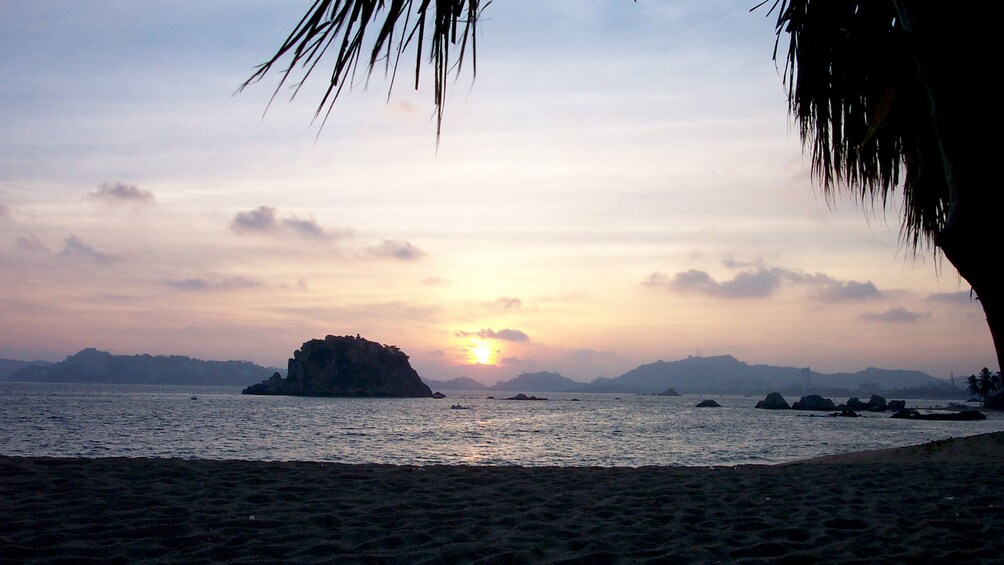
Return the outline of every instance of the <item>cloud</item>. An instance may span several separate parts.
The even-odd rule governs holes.
[[[18,249],[29,252],[49,252],[48,247],[43,244],[36,236],[30,236],[28,237],[19,237],[16,242]]]
[[[528,342],[530,339],[528,335],[522,331],[513,329],[505,329],[497,331],[490,329],[483,329],[477,332],[459,331],[454,332],[456,337],[479,337],[483,339],[494,339],[513,342]]]
[[[426,286],[438,286],[446,283],[443,279],[436,277],[429,277],[422,280],[422,284]]]
[[[88,199],[102,201],[110,205],[125,204],[129,204],[138,206],[143,205],[152,205],[156,203],[156,198],[152,191],[140,189],[135,185],[120,183],[104,183],[84,196]]]
[[[281,217],[277,209],[270,206],[263,205],[252,210],[237,212],[229,225],[233,231],[241,235],[252,234],[278,235],[287,234],[306,239],[324,240],[351,235],[351,230],[345,229],[326,229],[310,216],[300,216],[291,214]]]
[[[770,296],[780,286],[781,274],[775,269],[760,268],[750,271],[744,271],[737,274],[730,280],[719,282],[706,272],[693,269],[679,273],[671,278],[660,272],[652,273],[641,283],[648,286],[665,286],[677,291],[704,294],[708,296],[730,299],[762,298]]]
[[[419,259],[425,256],[425,252],[406,241],[392,240],[384,240],[379,244],[368,249],[368,255],[379,258],[387,258],[405,261],[411,261]]]
[[[264,205],[252,210],[237,213],[231,223],[231,229],[236,232],[241,234],[250,233],[270,233],[278,230],[277,209]]]
[[[487,306],[492,309],[507,310],[517,310],[521,308],[522,302],[519,298],[513,297],[498,297],[495,301],[487,303]]]
[[[338,235],[325,229],[312,217],[299,217],[292,215],[282,219],[282,225],[290,231],[300,237],[307,239],[326,239]]]
[[[186,291],[231,291],[263,287],[265,283],[255,280],[242,277],[225,277],[216,279],[204,278],[169,279],[162,281],[164,285],[174,289]]]
[[[850,280],[845,282],[833,281],[823,286],[816,292],[816,296],[823,301],[835,303],[853,301],[864,301],[877,299],[883,297],[885,293],[881,292],[871,281],[863,282]]]
[[[824,273],[806,273],[777,266],[770,267],[761,265],[749,268],[758,263],[742,262],[727,258],[723,263],[729,268],[745,268],[730,279],[718,281],[706,271],[693,269],[670,276],[657,271],[644,278],[641,285],[667,288],[678,292],[703,294],[707,296],[729,299],[768,298],[784,284],[809,288],[810,297],[823,302],[834,303],[875,300],[888,295],[869,281],[840,281]]]
[[[929,294],[926,300],[930,302],[951,303],[969,303],[978,302],[978,299],[975,294],[970,291],[959,291],[961,292],[941,293],[935,293]]]
[[[101,252],[90,246],[85,244],[76,236],[72,236],[64,239],[64,247],[60,254],[65,257],[76,257],[104,264],[108,264],[117,261],[119,257]]]
[[[921,319],[930,317],[930,313],[922,313],[910,311],[901,306],[897,306],[889,309],[883,312],[873,313],[864,313],[858,317],[863,320],[878,322],[911,324],[920,321]]]
[[[8,218],[10,214],[10,210],[9,206],[2,204],[0,204],[0,220]]]
[[[511,356],[507,357],[501,358],[497,361],[497,365],[512,369],[524,370],[531,370],[540,367],[540,363],[532,359],[523,359],[516,356]]]

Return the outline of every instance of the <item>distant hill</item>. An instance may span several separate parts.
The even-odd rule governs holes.
[[[653,393],[672,388],[682,393],[719,394],[761,394],[777,391],[796,393],[854,394],[860,391],[880,393],[887,390],[920,387],[934,387],[942,389],[950,384],[919,371],[893,370],[870,368],[854,373],[823,374],[798,368],[748,364],[728,355],[708,357],[692,357],[672,362],[660,361],[643,365],[614,378],[599,378],[590,383],[587,390],[593,392]]]
[[[501,391],[522,391],[545,392],[578,392],[586,390],[589,385],[571,379],[554,372],[539,372],[535,373],[524,373],[511,380],[501,381],[492,386],[490,390]]]
[[[488,390],[487,386],[469,377],[459,377],[450,380],[442,381],[427,379],[422,379],[431,389],[436,390]]]
[[[244,386],[267,379],[277,369],[264,367],[245,361],[205,361],[182,356],[116,355],[88,347],[58,363],[41,366],[37,365],[24,367],[12,374],[7,380],[14,381],[80,383],[131,384]]]
[[[0,380],[6,380],[19,370],[29,366],[41,366],[50,365],[52,362],[42,361],[24,361],[5,359],[0,359]]]

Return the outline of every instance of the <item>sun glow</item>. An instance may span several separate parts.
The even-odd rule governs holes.
[[[469,350],[472,362],[478,364],[483,364],[488,365],[493,364],[492,357],[493,357],[491,348],[483,345],[470,348]]]

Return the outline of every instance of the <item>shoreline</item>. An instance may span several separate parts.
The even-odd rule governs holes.
[[[790,562],[851,562],[992,561],[1004,554],[1004,502],[998,485],[1004,469],[1004,431],[898,448],[829,456],[784,464],[723,467],[477,467],[123,458],[81,459],[0,456],[0,560],[8,563],[82,561],[232,562],[279,561],[357,563],[483,563]]]

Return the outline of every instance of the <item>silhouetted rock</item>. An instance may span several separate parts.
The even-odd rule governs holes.
[[[711,399],[706,400],[702,401],[694,407],[704,408],[702,407],[721,407],[721,405],[715,401]]]
[[[858,411],[862,411],[881,412],[890,409],[884,397],[877,395],[872,395],[868,402],[861,401],[859,398],[855,397],[850,398],[845,405],[838,405],[837,409],[846,409]]]
[[[267,380],[242,390],[244,394],[350,397],[432,397],[432,392],[408,362],[408,356],[395,346],[383,345],[355,336],[329,336],[322,339],[315,339],[305,342],[288,363],[287,379],[277,373]]]
[[[842,410],[841,412],[837,412],[830,414],[830,416],[839,417],[849,417],[853,418],[860,417],[859,413],[849,410]]]
[[[836,407],[832,400],[816,395],[808,395],[800,397],[800,400],[792,404],[791,408],[797,410],[809,410],[828,411],[835,410]]]
[[[505,398],[505,400],[522,400],[539,401],[546,400],[548,399],[534,396],[528,396],[522,393],[520,393],[514,396]]]
[[[914,409],[902,409],[893,414],[890,418],[903,419],[925,420],[942,421],[976,421],[985,420],[986,416],[982,413],[978,411],[972,410],[961,411],[956,413],[942,413],[922,414]]]
[[[758,402],[755,406],[755,408],[766,409],[789,409],[790,406],[780,393],[772,392],[766,396],[764,400]]]
[[[438,391],[434,393],[433,392],[432,398],[437,399],[442,399],[446,398],[446,395]]]
[[[884,411],[888,408],[886,399],[878,394],[872,394],[868,403],[872,411]]]
[[[668,388],[662,392],[658,393],[657,396],[665,396],[669,397],[682,396],[677,391],[672,388]]]
[[[905,400],[893,400],[888,403],[887,409],[891,411],[897,411],[901,410],[905,408]]]

